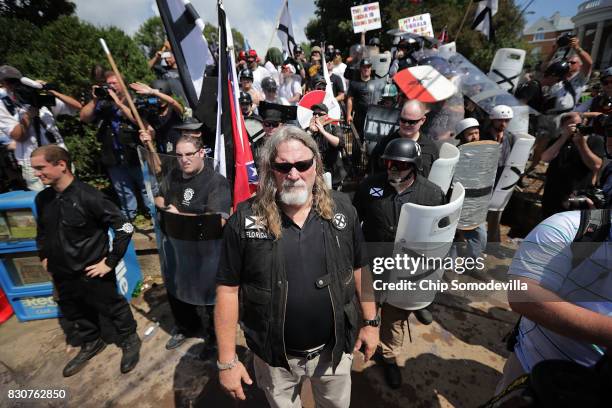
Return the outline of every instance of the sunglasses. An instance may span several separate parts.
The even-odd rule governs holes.
[[[317,117],[325,116],[328,114],[324,112],[313,112],[313,116],[319,116]]]
[[[275,128],[279,126],[280,124],[280,122],[270,121],[263,121],[262,124],[264,127],[268,127]]]
[[[395,169],[399,171],[403,171],[407,170],[411,168],[413,164],[412,163],[393,160],[386,159],[384,162],[387,169]]]
[[[415,120],[408,119],[401,117],[399,118],[400,122],[400,123],[405,124],[412,126],[416,125],[419,122],[423,119],[424,118],[422,118]]]
[[[192,158],[199,152],[197,151],[193,151],[195,152],[191,152],[182,154],[176,153],[176,155],[178,159],[185,158]]]
[[[312,159],[300,161],[293,163],[286,162],[282,163],[272,162],[271,165],[272,169],[278,172],[283,174],[287,174],[295,167],[298,172],[304,172],[310,169],[314,162],[314,157],[310,158]]]
[[[579,63],[576,61],[569,61],[569,64],[572,65]]]

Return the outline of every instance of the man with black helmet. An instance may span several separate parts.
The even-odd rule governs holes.
[[[259,103],[262,98],[261,93],[253,87],[253,72],[249,69],[245,69],[240,72],[240,86],[242,91],[248,93],[251,97],[252,103],[257,107]]]
[[[389,76],[392,77],[399,71],[417,64],[417,59],[412,54],[420,48],[420,44],[413,38],[407,38],[400,40],[396,47],[395,57],[390,67],[389,72]]]
[[[278,86],[275,80],[271,77],[267,77],[262,80],[261,86],[264,96],[263,102],[286,105],[291,105],[285,98],[278,96]]]
[[[343,180],[346,175],[343,164],[341,154],[345,145],[345,141],[344,134],[338,126],[331,124],[324,124],[328,113],[328,108],[324,103],[312,105],[313,116],[310,123],[308,131],[317,143],[319,148],[325,172],[329,172],[332,176],[332,187],[337,190],[341,185]]]
[[[441,189],[420,174],[423,166],[420,145],[413,140],[406,138],[397,138],[388,143],[381,158],[384,160],[386,171],[374,175],[365,179],[359,187],[353,202],[361,221],[366,242],[394,242],[402,205],[406,203],[413,203],[426,206],[436,206],[445,204],[445,195]],[[393,388],[399,388],[402,381],[401,372],[396,361],[403,344],[405,329],[410,312],[383,302],[381,316],[381,343],[382,353],[385,363],[385,377],[389,386]],[[424,325],[432,322],[431,313],[425,309],[414,311],[416,316]]]
[[[296,63],[298,72],[302,78],[303,81],[306,77],[305,69],[305,65],[307,61],[305,57],[304,52],[301,46],[299,45],[295,45],[293,51],[293,57]]]

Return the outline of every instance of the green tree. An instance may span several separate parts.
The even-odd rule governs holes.
[[[43,26],[55,20],[61,16],[68,16],[74,13],[76,6],[72,1],[66,0],[3,0],[0,4],[0,16],[5,17],[26,20],[37,26]]]
[[[111,69],[99,42],[99,38],[104,38],[113,56],[127,83],[137,81],[149,82],[155,78],[148,68],[145,57],[140,51],[136,42],[118,28],[113,27],[97,28],[74,17],[63,16],[40,29],[25,20],[3,18],[0,22],[0,38],[11,38],[22,34],[19,47],[11,44],[5,57],[5,62],[18,68],[24,75],[54,83],[61,92],[83,100],[89,99],[91,86],[90,70],[95,64],[100,64],[107,69]],[[65,138],[67,146],[73,153],[77,170],[81,176],[90,177],[104,173],[99,163],[99,148],[96,140],[94,127],[82,124],[77,118],[68,117],[60,120],[60,129]]]
[[[204,36],[209,43],[214,43],[212,42],[218,43],[218,27],[206,21],[205,26],[203,32]],[[234,48],[237,50],[244,49],[244,37],[242,33],[236,29],[232,27],[232,34],[234,42]]]
[[[152,58],[157,50],[161,49],[166,38],[166,33],[160,16],[154,16],[145,21],[139,28],[134,35],[134,39],[146,55],[150,58]]]

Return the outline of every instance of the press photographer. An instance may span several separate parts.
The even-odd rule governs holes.
[[[149,86],[143,83],[138,82],[130,84],[130,88],[137,92],[138,96],[134,100],[135,105],[143,120],[149,124],[155,131],[155,140],[157,151],[163,153],[174,153],[176,142],[180,136],[180,132],[174,127],[182,123],[182,116],[184,112],[184,107],[171,96],[172,92],[169,83],[165,80],[156,80]]]
[[[137,150],[141,142],[139,138],[135,119],[127,104],[126,91],[121,85],[119,79],[113,71],[106,71],[105,76],[105,84],[101,86],[97,85],[92,86],[92,99],[81,109],[80,120],[86,123],[95,123],[98,129],[97,138],[101,145],[101,162],[106,167],[113,186],[118,196],[122,211],[129,220],[134,220],[137,214],[138,206],[137,195],[140,194],[143,201],[148,206],[149,199],[147,195]]]
[[[39,80],[35,81],[24,77],[19,70],[11,66],[5,65],[0,67],[0,85],[4,88],[6,93],[0,98],[0,132],[5,134],[15,141],[14,157],[21,168],[21,174],[30,190],[39,191],[45,188],[35,175],[30,163],[30,154],[39,146],[50,144],[57,144],[65,148],[62,137],[56,124],[55,116],[64,115],[72,115],[83,106],[73,98],[59,92],[51,85]]]

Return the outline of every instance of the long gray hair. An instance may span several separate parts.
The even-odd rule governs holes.
[[[280,239],[282,229],[280,209],[276,197],[277,190],[271,164],[276,158],[278,151],[278,146],[292,140],[298,141],[312,151],[315,159],[316,171],[316,177],[312,192],[313,198],[312,206],[321,218],[331,220],[333,216],[333,203],[330,192],[324,181],[323,174],[323,165],[317,143],[308,133],[295,126],[285,126],[277,131],[266,141],[259,156],[259,183],[257,193],[253,205],[254,215],[260,219],[263,224],[276,239]]]

